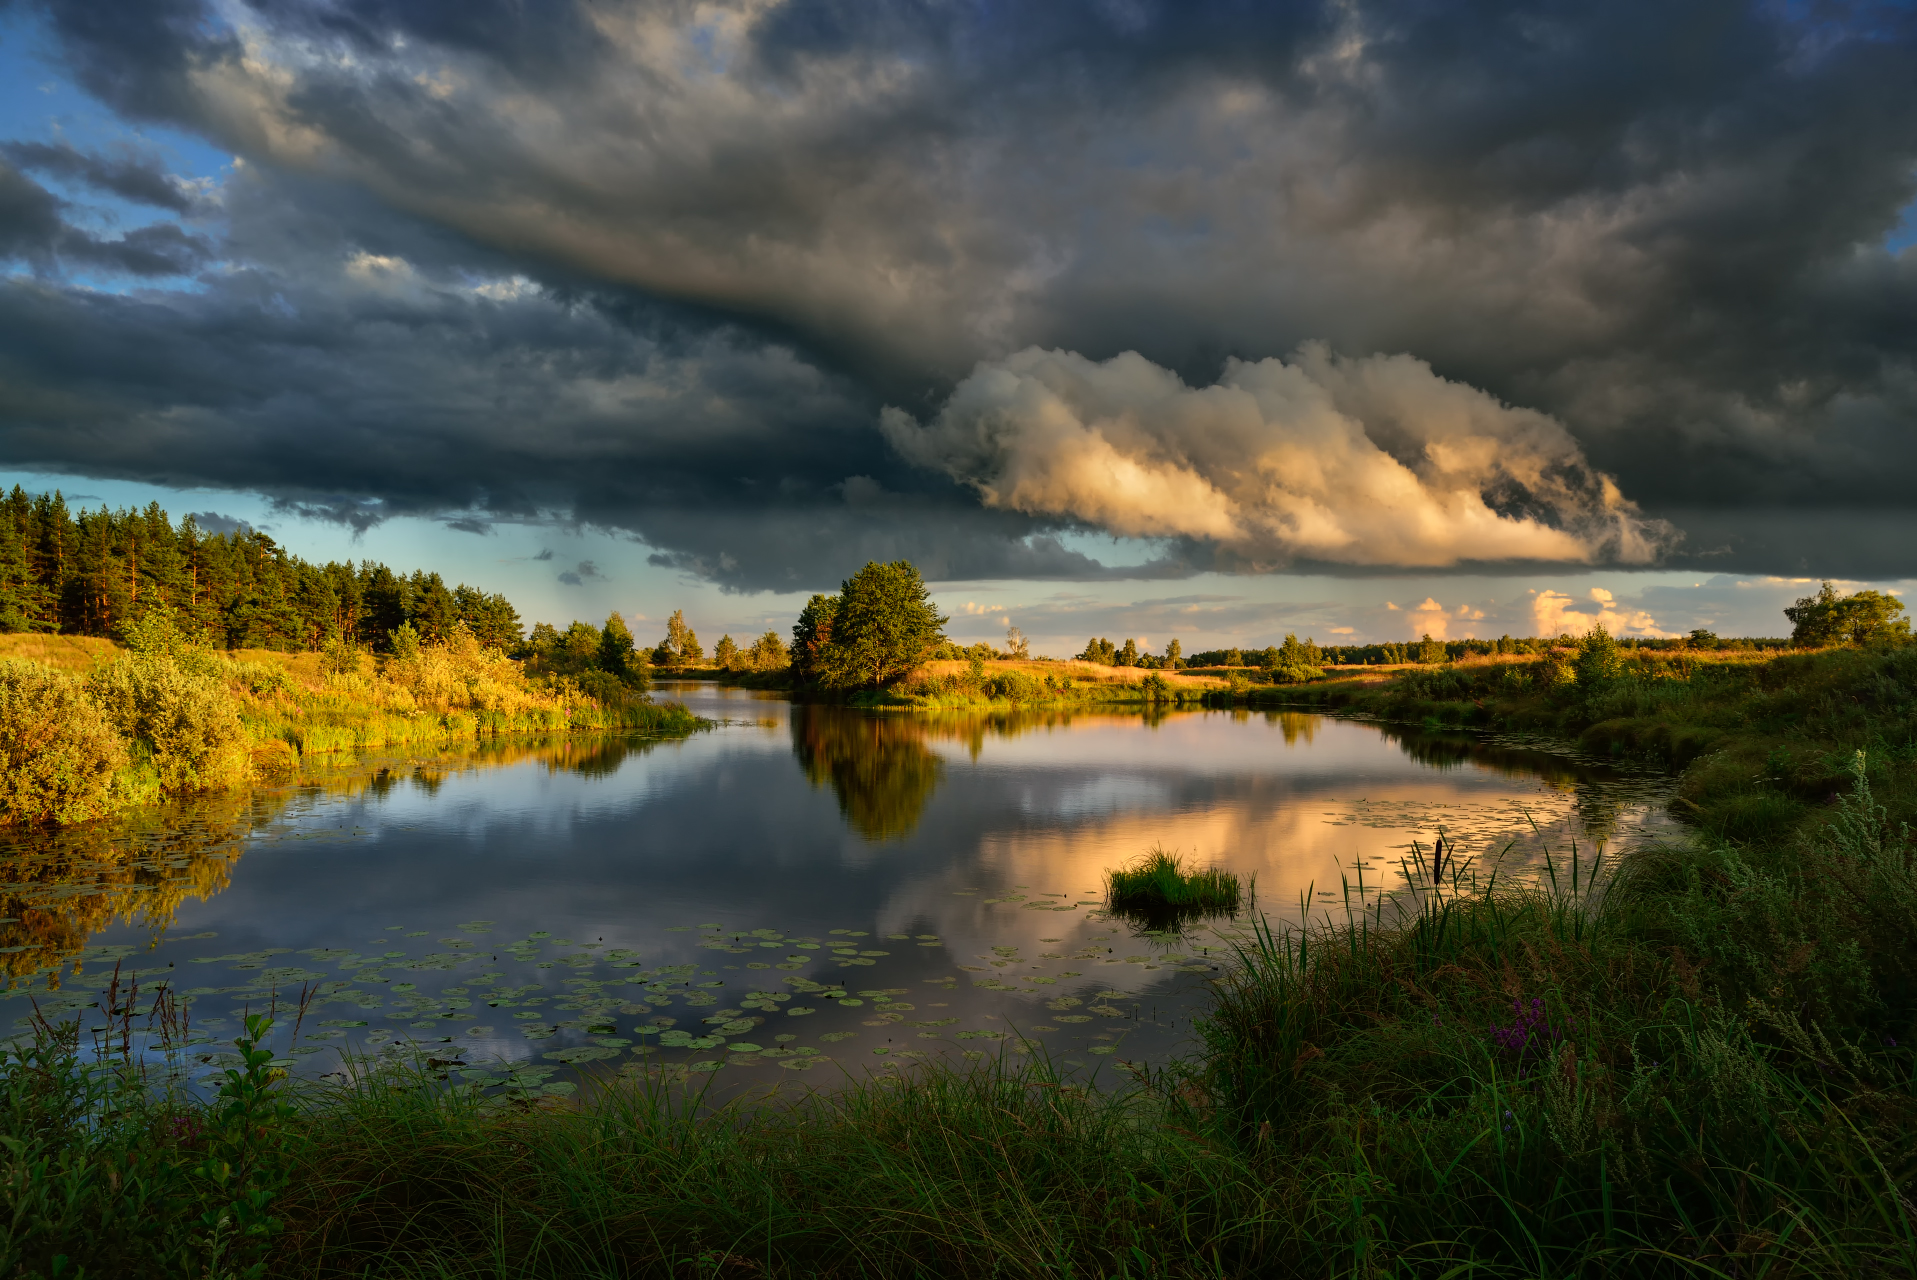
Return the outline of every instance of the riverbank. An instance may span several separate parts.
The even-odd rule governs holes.
[[[184,646],[131,651],[111,641],[92,638],[0,635],[0,772],[0,822],[90,821],[171,795],[229,790],[296,772],[306,760],[331,753],[430,749],[507,736],[579,733],[684,736],[707,724],[676,703],[656,703],[642,693],[618,688],[589,697],[566,678],[527,679],[519,665],[465,636],[388,658],[258,650],[214,651]]]
[[[1782,839],[1849,788],[1854,753],[1866,751],[1875,792],[1896,822],[1917,821],[1917,700],[1917,646],[1879,649],[1838,648],[1781,655],[1755,654],[1616,653],[1599,669],[1580,672],[1575,652],[1538,659],[1505,659],[1405,671],[1388,680],[1336,678],[1315,684],[1254,690],[1253,702],[1360,714],[1437,729],[1474,728],[1551,734],[1597,754],[1653,760],[1679,772],[1678,809],[1687,820],[1715,836],[1745,841]]]
[[[974,663],[950,660],[930,661],[904,679],[881,689],[833,693],[794,689],[790,670],[729,672],[717,669],[690,669],[660,678],[705,679],[736,687],[783,692],[801,700],[834,702],[857,707],[934,710],[1111,705],[1200,704],[1231,696],[1234,686],[1231,679],[1141,668],[1111,667],[1084,661],[1005,660]]]

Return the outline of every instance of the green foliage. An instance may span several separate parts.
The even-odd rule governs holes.
[[[705,654],[695,632],[685,623],[682,610],[675,610],[668,620],[667,637],[655,651],[655,659],[675,668],[700,663],[705,660]]]
[[[1578,686],[1587,692],[1599,690],[1618,676],[1622,669],[1622,661],[1617,644],[1602,624],[1593,626],[1581,642],[1574,665],[1575,676]]]
[[[1188,866],[1178,853],[1155,846],[1128,866],[1106,872],[1107,903],[1113,912],[1144,917],[1161,924],[1177,918],[1227,914],[1238,909],[1248,890],[1236,874],[1217,868]]]
[[[141,1276],[181,1280],[255,1280],[264,1275],[280,1224],[273,1205],[286,1186],[296,1159],[298,1114],[284,1098],[283,1067],[264,1046],[272,1020],[255,1014],[235,1044],[240,1065],[227,1069],[213,1099],[204,1104],[183,1093],[172,1069],[157,1083],[135,1054],[79,1055],[77,1024],[36,1021],[31,1041],[0,1048],[0,1138],[10,1176],[0,1188],[0,1274],[25,1277]],[[131,1025],[133,996],[116,980],[104,1005],[115,1032]],[[167,1050],[177,1068],[180,1044]]]
[[[329,641],[322,651],[320,670],[324,676],[347,676],[359,674],[362,666],[361,655],[357,648],[341,637],[336,637]]]
[[[872,562],[843,583],[838,597],[813,596],[794,629],[794,670],[806,683],[825,689],[881,688],[912,672],[930,658],[944,638],[941,629],[948,619],[938,614],[915,567],[906,561],[885,564]]]
[[[1301,644],[1294,634],[1286,634],[1283,646],[1265,651],[1262,665],[1266,666],[1274,683],[1289,684],[1301,684],[1324,678],[1324,673],[1320,665],[1320,652],[1315,643],[1309,640]]]
[[[29,495],[17,486],[0,503],[0,629],[120,637],[156,605],[172,614],[183,632],[216,647],[314,651],[336,636],[364,649],[380,648],[401,622],[411,622],[424,641],[443,640],[461,623],[487,644],[508,649],[519,643],[520,620],[507,599],[462,584],[450,590],[436,573],[401,575],[378,563],[316,565],[289,554],[264,533],[249,529],[209,535],[189,516],[175,525],[156,503],[142,510],[69,511],[60,493]]]
[[[396,661],[409,663],[418,660],[422,642],[419,633],[410,622],[404,622],[388,635],[389,651]]]
[[[1804,647],[1818,647],[1839,644],[1859,645],[1908,641],[1910,634],[1909,620],[1903,617],[1904,605],[1895,598],[1873,590],[1861,591],[1847,597],[1840,597],[1830,580],[1825,580],[1816,596],[1802,598],[1783,612],[1794,627],[1791,643]]]
[[[112,728],[152,764],[160,789],[166,793],[218,790],[240,785],[250,777],[250,741],[239,717],[237,704],[222,681],[188,670],[168,657],[131,654],[91,672],[86,683],[87,696],[99,708]]]
[[[741,664],[741,655],[737,646],[728,633],[723,635],[714,648],[713,657],[714,662],[721,670],[730,671]]]
[[[1908,1042],[1885,1001],[1902,976],[1860,963],[1837,934],[1808,949],[1791,915],[1819,911],[1810,879],[1787,873],[1789,864],[1831,867],[1810,841],[1762,869],[1707,841],[1644,852],[1611,876],[1585,856],[1551,862],[1545,877],[1488,879],[1447,848],[1406,860],[1407,891],[1391,901],[1347,892],[1344,918],[1285,933],[1261,931],[1221,988],[1198,1071],[1166,1082],[1199,1099],[1191,1120],[1306,1197],[1293,1202],[1327,1252],[1320,1274],[1390,1258],[1394,1271],[1550,1275],[1691,1274],[1670,1259],[1709,1259],[1717,1274],[1848,1274],[1909,1268],[1917,1249],[1898,1208],[1917,1149]],[[1819,1010],[1798,1002],[1809,992],[1831,1001]]]
[[[1172,638],[1167,644],[1164,657],[1166,667],[1175,670],[1185,665],[1183,659],[1181,642],[1176,638]]]
[[[622,682],[629,687],[644,690],[648,685],[647,661],[637,651],[630,631],[620,614],[615,610],[600,631],[595,656],[598,670]]]
[[[1433,665],[1445,662],[1448,658],[1448,650],[1443,642],[1435,640],[1427,633],[1422,636],[1415,661],[1423,664]]]
[[[788,665],[789,660],[785,644],[775,631],[768,630],[756,640],[746,654],[751,669],[758,671],[773,671]]]
[[[794,625],[790,659],[794,675],[802,685],[815,685],[821,683],[831,645],[835,619],[840,602],[838,597],[815,593],[801,611]]]
[[[181,625],[176,612],[162,604],[145,609],[123,629],[121,638],[128,650],[136,654],[165,657],[177,660],[201,648]]]
[[[15,660],[0,661],[0,823],[33,822],[79,823],[106,815],[114,807],[114,774],[128,763],[125,748],[98,707],[86,698],[81,680],[37,663]]]
[[[1109,666],[1119,665],[1119,651],[1108,639],[1091,638],[1082,652],[1077,655],[1077,659]]]

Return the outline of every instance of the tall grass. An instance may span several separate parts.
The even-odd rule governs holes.
[[[1106,872],[1106,892],[1108,908],[1121,914],[1174,918],[1229,914],[1237,910],[1247,895],[1246,885],[1237,874],[1218,867],[1188,866],[1182,855],[1157,845],[1129,865]]]
[[[1909,843],[1878,812],[1854,822],[1856,843],[1897,846],[1869,871],[1896,908],[1821,901],[1811,882],[1854,856],[1808,838],[1790,851],[1800,877],[1784,877],[1782,862],[1746,862],[1742,877],[1714,877],[1727,852],[1702,843],[1648,851],[1611,870],[1580,855],[1539,878],[1471,880],[1432,857],[1408,865],[1406,893],[1349,904],[1344,918],[1285,932],[1261,929],[1225,982],[1203,1031],[1206,1051],[1181,1079],[1187,1122],[1309,1193],[1304,1220],[1325,1246],[1327,1268],[1352,1274],[1465,1267],[1535,1276],[1911,1274],[1917,1266],[1917,1217],[1909,1208],[1917,1151],[1908,965]],[[1809,947],[1776,930],[1793,909],[1828,941]],[[1853,818],[1871,806],[1861,786]]]
[[[1284,1231],[1273,1191],[1233,1154],[1163,1126],[1161,1105],[1142,1089],[1099,1091],[1062,1078],[1041,1061],[1004,1060],[852,1080],[835,1089],[713,1106],[661,1076],[604,1080],[567,1105],[480,1094],[440,1062],[351,1061],[341,1083],[297,1086],[275,1078],[268,1027],[253,1023],[239,1045],[241,1059],[210,1101],[152,1085],[132,1053],[94,1066],[78,1055],[70,1026],[8,1056],[0,1075],[10,1175],[0,1190],[0,1270],[10,1276],[94,1275],[463,1276],[1190,1276],[1251,1273]]]

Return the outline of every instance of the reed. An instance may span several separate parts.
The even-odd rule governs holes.
[[[1155,846],[1130,865],[1106,872],[1107,906],[1121,914],[1167,914],[1175,916],[1223,915],[1236,911],[1247,895],[1247,884],[1233,872],[1214,867],[1189,866],[1179,853]]]

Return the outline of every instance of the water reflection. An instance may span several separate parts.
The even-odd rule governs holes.
[[[79,973],[88,958],[110,963],[138,950],[124,945],[89,957],[92,936],[114,925],[137,929],[155,941],[165,934],[183,904],[206,902],[227,890],[248,837],[268,831],[318,802],[363,797],[382,801],[404,788],[432,798],[455,776],[534,760],[551,772],[610,778],[629,759],[660,745],[648,740],[554,738],[472,744],[419,761],[335,756],[320,762],[294,786],[243,793],[197,797],[135,812],[122,820],[60,829],[0,829],[0,971],[8,988],[44,977],[46,990],[59,990],[63,972]]]
[[[183,812],[149,816],[152,851],[134,856],[45,847],[10,872],[17,978],[82,961],[94,974],[171,928],[158,951],[137,957],[144,979],[173,965],[200,1026],[224,1036],[244,1011],[311,982],[324,988],[304,1035],[315,1045],[381,1046],[410,1041],[513,1063],[672,1062],[689,1071],[704,1050],[659,1045],[661,1019],[700,1042],[739,1022],[782,1072],[794,1063],[876,1064],[1038,1038],[1066,1064],[1173,1053],[1214,972],[1221,924],[1193,926],[1182,939],[1142,939],[1101,911],[1103,873],[1158,843],[1258,879],[1259,908],[1278,920],[1337,907],[1341,876],[1387,883],[1404,848],[1442,828],[1471,851],[1496,850],[1539,827],[1554,847],[1659,804],[1657,789],[1509,738],[1414,733],[1289,711],[1128,713],[1080,709],[876,715],[704,687],[683,696],[721,728],[671,744],[594,738],[483,744],[436,757],[339,760],[191,835]],[[79,1010],[93,997],[69,975],[54,1007]]]
[[[903,838],[914,830],[943,773],[943,761],[925,745],[929,727],[916,717],[865,714],[838,707],[806,705],[794,707],[790,724],[794,753],[814,788],[831,785],[846,823],[869,842]]]

